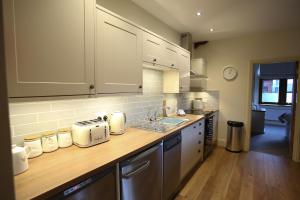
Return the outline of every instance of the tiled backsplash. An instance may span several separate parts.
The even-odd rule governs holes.
[[[205,95],[204,93],[169,94],[167,95],[162,94],[162,72],[158,71],[145,69],[143,72],[143,79],[144,93],[140,95],[128,95],[90,98],[84,97],[77,99],[57,100],[37,101],[33,99],[31,102],[26,102],[10,103],[9,108],[10,108],[11,130],[13,141],[15,143],[20,143],[25,135],[71,126],[74,122],[84,120],[92,119],[96,118],[97,112],[112,112],[118,110],[125,112],[127,116],[127,120],[129,127],[133,122],[146,118],[149,112],[156,110],[162,112],[163,99],[177,99],[178,103],[178,108],[187,108],[192,98]],[[211,103],[214,108],[218,108],[217,97],[216,95],[208,95],[207,100]]]
[[[202,98],[204,107],[204,109],[211,110],[218,109],[219,107],[219,92],[217,91],[207,91],[205,92],[194,92],[179,94],[178,97],[178,107],[182,108],[183,109],[191,109],[192,107],[192,100],[196,98]]]

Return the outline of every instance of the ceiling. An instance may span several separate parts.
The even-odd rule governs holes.
[[[300,0],[131,0],[136,4],[144,9],[180,33],[187,32],[192,33],[194,41],[223,39],[235,37],[247,34],[291,29],[300,28]],[[195,15],[199,11],[201,12],[201,16]],[[214,32],[210,32],[211,28],[213,28]]]

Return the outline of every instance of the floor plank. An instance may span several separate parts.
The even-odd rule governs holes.
[[[250,151],[252,152],[236,154],[228,152],[222,148],[216,148],[209,158],[205,161],[186,185],[179,193],[176,200],[232,200],[295,200],[300,198],[300,164],[279,156],[257,152]]]

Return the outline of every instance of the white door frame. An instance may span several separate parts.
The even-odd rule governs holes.
[[[252,105],[252,101],[253,79],[253,65],[256,64],[268,64],[274,62],[287,62],[291,61],[299,63],[298,64],[298,75],[300,75],[300,56],[298,57],[284,58],[280,58],[261,60],[254,60],[250,61],[249,73],[249,77],[248,81],[249,89],[247,99],[246,125],[245,130],[244,148],[245,152],[250,150],[251,132],[251,121]],[[292,130],[294,130],[292,133],[292,160],[296,162],[300,162],[300,95],[297,95],[297,99],[295,103],[293,105],[294,112],[293,121],[291,124],[293,126]],[[296,93],[298,93],[300,85],[299,84],[299,78],[297,75],[297,89]]]

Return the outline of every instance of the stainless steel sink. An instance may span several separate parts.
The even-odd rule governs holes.
[[[167,117],[161,119],[160,118],[159,123],[164,124],[175,125],[175,126],[185,122],[189,121],[189,119],[183,118]]]
[[[190,120],[181,118],[176,118],[166,117],[168,118],[163,118],[159,120],[153,121],[143,121],[133,126],[133,127],[146,130],[163,133],[173,129],[177,127],[179,125]]]

